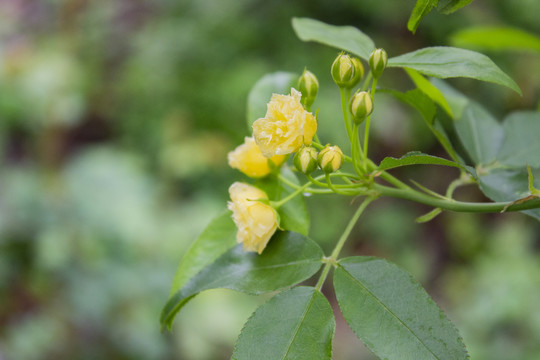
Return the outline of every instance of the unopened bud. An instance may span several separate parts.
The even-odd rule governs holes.
[[[338,146],[327,146],[318,154],[318,162],[320,167],[323,171],[328,173],[337,171],[341,167],[343,159],[343,153]]]
[[[331,72],[332,77],[334,81],[339,87],[346,88],[351,88],[357,85],[363,75],[364,71],[363,65],[359,59],[355,58],[341,52],[334,61],[332,65]]]
[[[353,65],[354,63],[355,73],[355,79],[353,80],[354,84],[354,85],[351,86],[351,88],[358,84],[363,77],[364,75],[364,67],[360,59],[356,57],[352,57]]]
[[[298,81],[298,90],[301,92],[302,96],[301,100],[302,104],[306,107],[310,107],[313,103],[318,93],[319,83],[315,75],[308,70],[304,70],[303,74],[300,77]]]
[[[368,63],[374,78],[379,78],[382,74],[387,65],[388,57],[387,52],[383,49],[375,49],[371,54]]]
[[[353,116],[353,119],[356,124],[362,123],[365,119],[368,116],[372,113],[373,109],[373,103],[371,95],[365,91],[355,93],[353,96],[350,103],[350,110]]]
[[[303,147],[296,153],[293,162],[296,168],[301,172],[305,174],[309,174],[313,172],[317,168],[318,164],[317,160],[318,154],[315,148],[311,147]]]

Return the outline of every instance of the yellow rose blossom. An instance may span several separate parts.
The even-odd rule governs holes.
[[[233,168],[237,169],[246,175],[254,178],[263,177],[267,175],[271,172],[271,168],[268,162],[271,161],[276,167],[281,165],[287,157],[283,155],[278,155],[274,156],[269,159],[264,156],[261,152],[255,141],[252,137],[246,137],[244,144],[239,145],[235,150],[229,152],[228,157],[229,165]]]
[[[291,87],[291,95],[285,95],[274,94],[267,106],[267,112],[265,117],[257,120],[253,123],[253,133],[256,142],[264,156],[269,157],[276,155],[284,155],[296,152],[303,144],[310,145],[317,129],[317,122],[312,113],[306,111],[300,102],[302,93]]]
[[[262,199],[267,200],[268,198],[265,192],[253,186],[240,182],[235,182],[230,186],[229,191],[230,197],[232,201],[228,203],[228,207],[233,213],[232,217],[238,229],[236,237],[238,243],[242,243],[245,251],[253,251],[261,254],[270,239],[278,227],[275,210],[269,205],[256,200]]]

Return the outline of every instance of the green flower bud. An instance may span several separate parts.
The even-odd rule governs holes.
[[[313,172],[317,168],[318,164],[317,160],[318,154],[315,148],[311,147],[303,147],[296,153],[294,157],[293,162],[296,168],[301,172],[305,174],[309,174]]]
[[[334,61],[332,65],[331,72],[332,77],[334,81],[339,87],[344,88],[351,88],[357,85],[363,75],[364,71],[363,65],[359,59],[355,58],[341,52]]]
[[[297,87],[299,91],[300,91],[302,95],[301,102],[305,107],[310,107],[313,103],[318,93],[319,83],[315,75],[306,69],[300,77],[298,83]]]
[[[371,54],[368,63],[374,78],[379,78],[382,74],[387,65],[388,57],[387,52],[383,49],[375,49]]]
[[[318,162],[320,167],[324,172],[328,173],[337,171],[341,167],[343,159],[343,154],[341,150],[338,146],[327,146],[318,154]]]
[[[363,77],[364,75],[364,67],[360,59],[355,57],[352,57],[353,65],[354,63],[355,73],[355,79],[353,80],[354,84],[354,85],[351,86],[351,88],[358,84]]]
[[[373,103],[371,95],[365,91],[355,93],[353,96],[350,103],[350,110],[353,116],[353,119],[356,124],[362,123],[365,119],[368,116],[372,113],[373,109]]]

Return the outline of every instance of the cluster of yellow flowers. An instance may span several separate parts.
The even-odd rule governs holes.
[[[253,125],[253,137],[246,137],[244,143],[228,154],[228,161],[230,166],[237,169],[250,177],[257,178],[263,177],[268,175],[285,161],[288,155],[297,151],[304,145],[310,145],[317,129],[317,121],[313,114],[305,109],[301,103],[301,93],[292,87],[290,95],[284,95],[274,94],[267,106],[266,116],[255,121]],[[265,192],[251,185],[236,181],[229,189],[231,200],[227,206],[233,213],[233,219],[238,229],[237,236],[237,242],[243,244],[244,250],[261,253],[278,227],[278,217],[275,210],[268,203],[268,197]]]

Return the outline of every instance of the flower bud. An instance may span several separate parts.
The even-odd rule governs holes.
[[[344,88],[351,88],[358,84],[363,75],[364,69],[362,64],[360,60],[343,53],[340,53],[332,64],[331,73],[334,81],[339,87]]]
[[[371,54],[368,63],[374,78],[379,78],[382,74],[387,65],[388,57],[387,52],[383,49],[375,49]]]
[[[356,57],[352,57],[353,64],[354,64],[355,71],[355,75],[354,84],[350,87],[352,88],[353,87],[360,82],[364,75],[364,67],[360,59]]]
[[[353,116],[353,119],[356,124],[362,123],[365,119],[368,116],[372,113],[373,109],[373,103],[371,95],[365,91],[355,93],[353,96],[350,103],[350,110]]]
[[[320,167],[324,172],[328,173],[337,171],[341,167],[343,158],[343,154],[341,150],[338,146],[327,146],[318,154],[318,162]]]
[[[301,103],[308,109],[313,103],[318,93],[319,83],[315,75],[306,69],[300,77],[298,81],[298,90],[302,93]]]
[[[318,154],[315,148],[311,147],[303,147],[296,153],[293,162],[296,168],[301,172],[305,174],[309,174],[313,172],[317,168],[318,164],[317,160]]]

